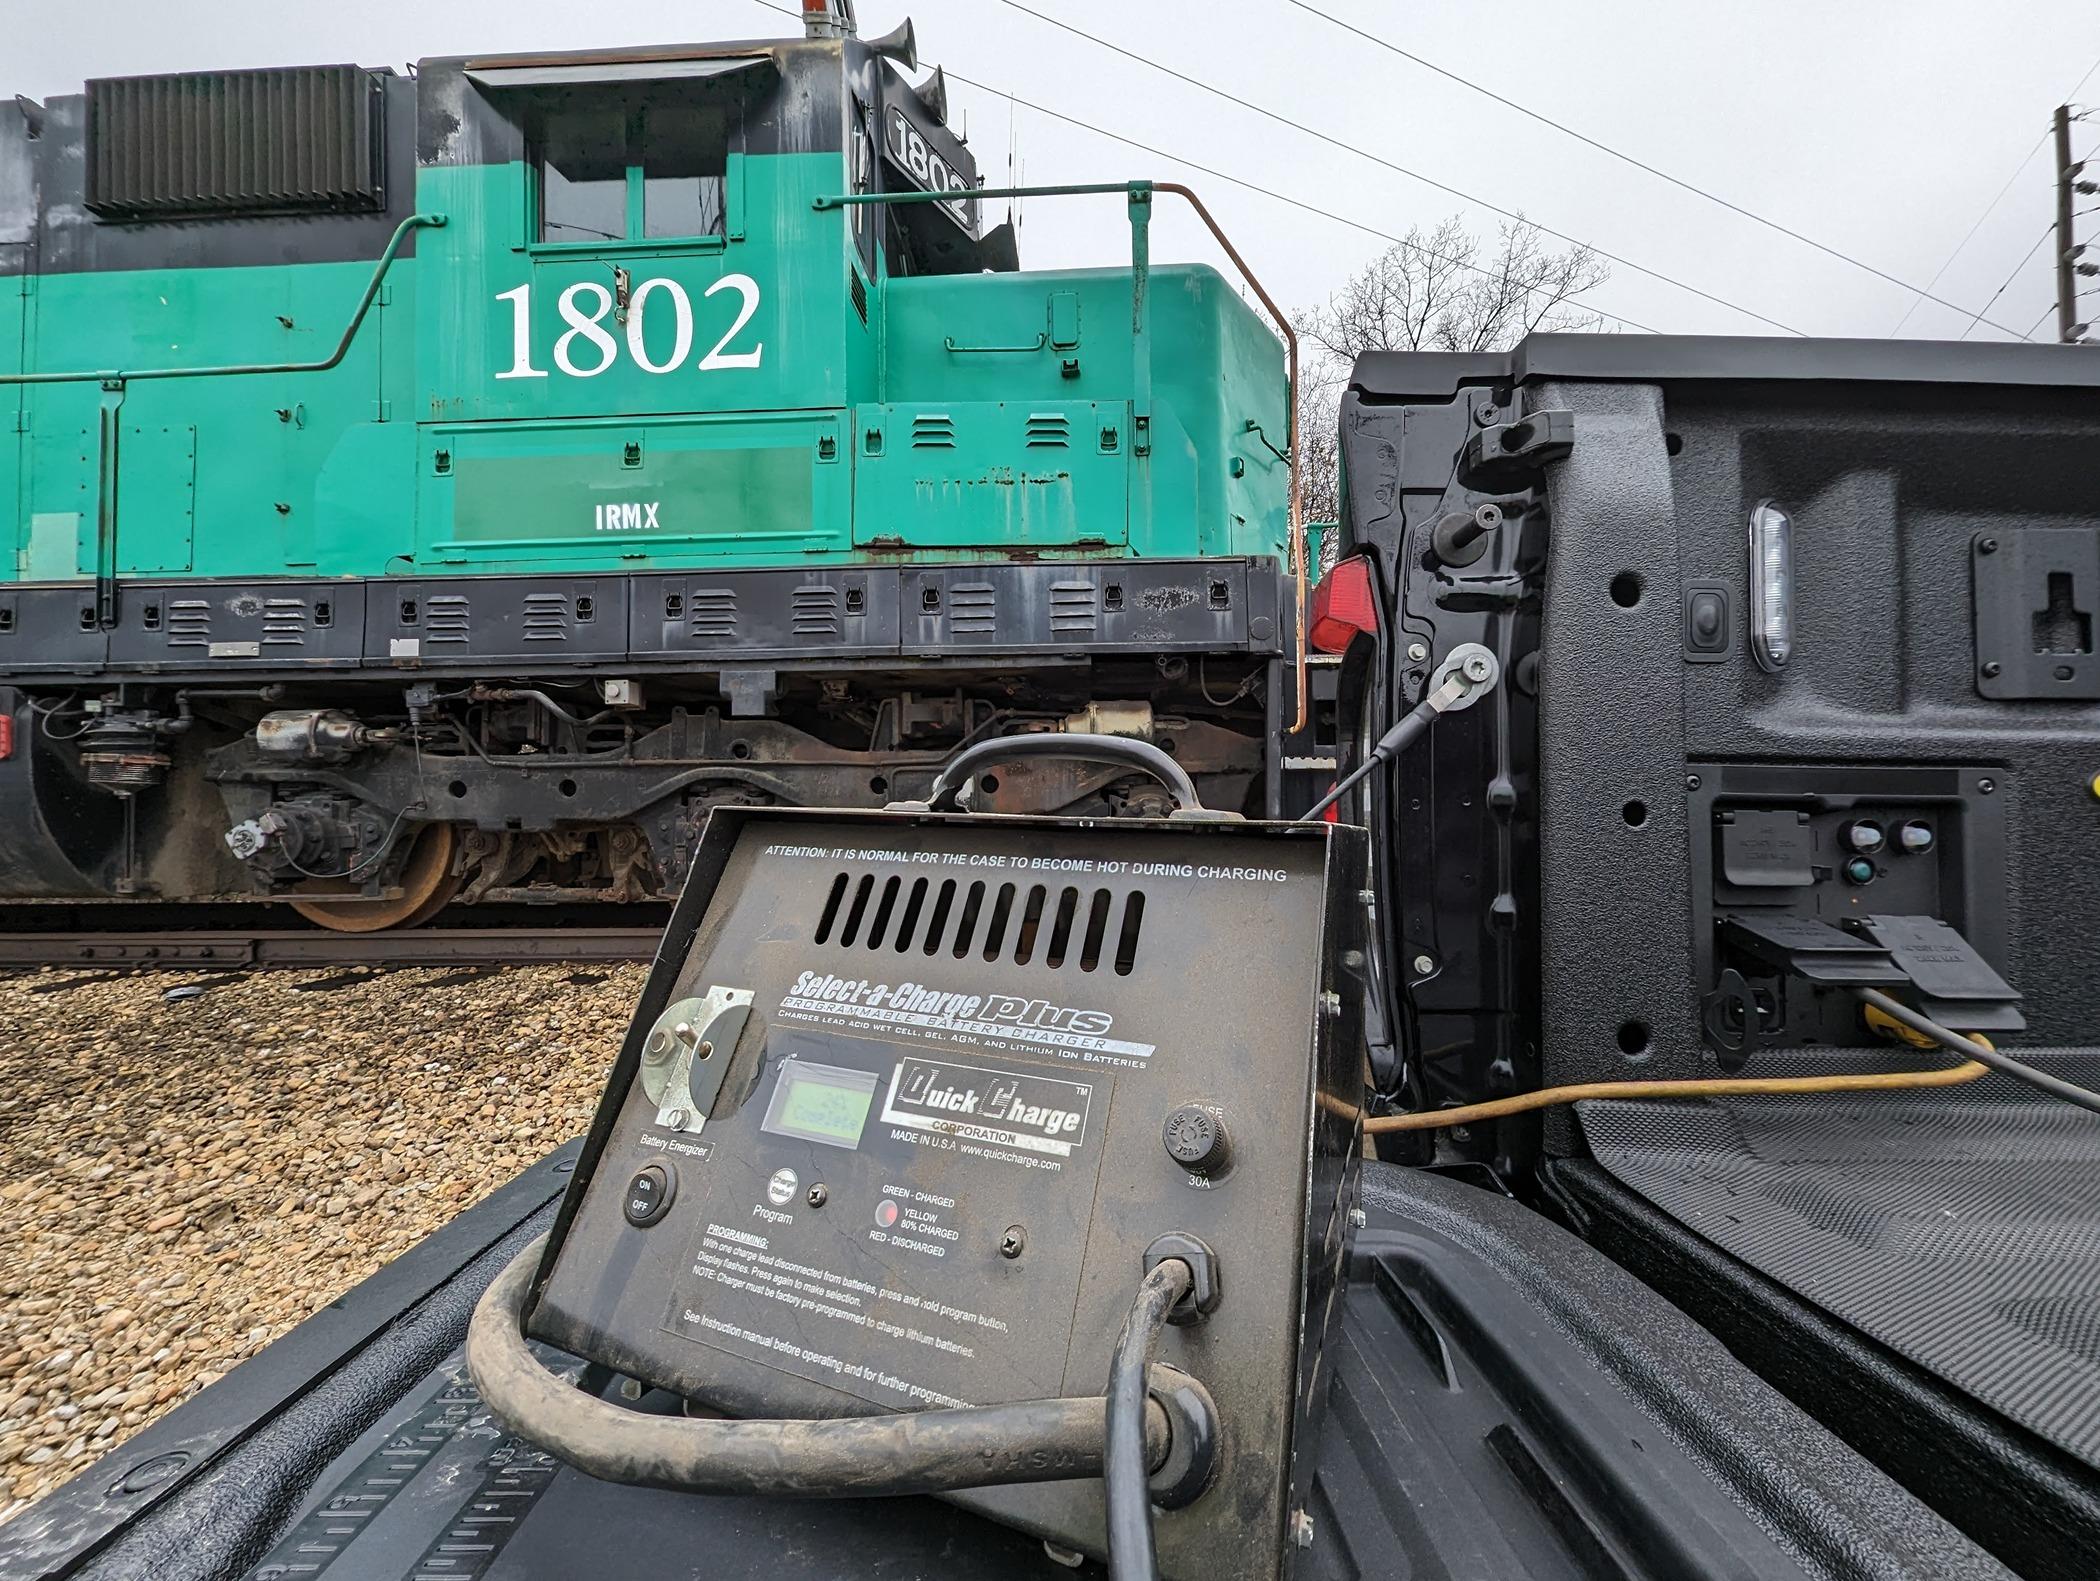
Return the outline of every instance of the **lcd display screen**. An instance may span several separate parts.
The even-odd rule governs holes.
[[[783,1061],[761,1130],[849,1149],[857,1147],[872,1103],[877,1079],[875,1073],[796,1060]]]

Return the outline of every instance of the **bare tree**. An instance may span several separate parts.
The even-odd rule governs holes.
[[[1426,235],[1417,227],[1355,274],[1325,305],[1301,313],[1293,321],[1304,351],[1299,394],[1300,445],[1305,474],[1305,509],[1308,520],[1337,520],[1339,509],[1338,405],[1354,360],[1363,352],[1393,350],[1481,351],[1505,349],[1535,331],[1601,331],[1606,320],[1573,300],[1609,279],[1610,268],[1584,245],[1557,252],[1547,248],[1537,227],[1521,219],[1503,224],[1491,248],[1452,215]]]

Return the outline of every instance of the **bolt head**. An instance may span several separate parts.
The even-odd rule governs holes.
[[[1986,678],[1994,678],[2002,673],[2002,665],[1997,661],[1986,661],[1981,667],[1981,673]]]
[[[1427,645],[1419,641],[1414,641],[1409,643],[1406,649],[1407,658],[1413,662],[1420,662],[1426,660],[1429,651]]]
[[[1367,1213],[1360,1207],[1353,1207],[1348,1210],[1348,1222],[1351,1227],[1359,1230],[1365,1228],[1367,1224]]]
[[[1979,553],[1987,555],[1995,553],[1999,546],[1998,539],[1987,537],[1979,541],[1977,547]]]
[[[1413,959],[1413,968],[1417,975],[1426,976],[1434,972],[1436,968],[1435,958],[1426,953],[1419,953]]]
[[[1486,682],[1492,674],[1494,666],[1492,660],[1484,654],[1469,655],[1463,662],[1462,669],[1467,678],[1476,682]]]
[[[1988,777],[1978,779],[1977,788],[1980,793],[1988,795],[1994,792],[1996,788],[1995,781]]]
[[[1696,791],[1702,786],[1702,778],[1696,774],[1686,774],[1685,779],[1685,788],[1689,791]]]
[[[821,1208],[828,1199],[828,1189],[821,1183],[811,1184],[805,1196],[805,1200],[811,1208]]]
[[[667,1126],[672,1129],[682,1129],[686,1124],[688,1117],[688,1112],[683,1109],[673,1109],[667,1117]]]
[[[1025,1247],[1025,1233],[1021,1226],[1010,1226],[1003,1233],[999,1248],[1001,1256],[1010,1260],[1020,1256]]]

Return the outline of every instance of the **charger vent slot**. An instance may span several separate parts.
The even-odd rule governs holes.
[[[1135,969],[1145,910],[1144,892],[1132,889],[1121,896],[1120,921],[1116,893],[1104,887],[1086,893],[1077,888],[916,877],[839,874],[834,875],[814,936],[815,943],[895,953],[1030,964],[1037,959],[1047,969],[1097,970],[1106,960],[1118,975],[1130,975]]]

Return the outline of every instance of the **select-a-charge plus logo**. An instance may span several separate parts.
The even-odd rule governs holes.
[[[1155,1052],[1155,1044],[1110,1037],[1116,1019],[1109,1011],[1002,993],[954,991],[912,981],[896,983],[804,970],[782,996],[779,1009],[787,1018],[911,1030],[913,1036],[953,1037],[975,1043],[1052,1052],[1060,1057],[1135,1068]]]
[[[659,528],[659,501],[630,501],[597,504],[594,508],[595,531],[631,531],[654,530]]]
[[[947,1062],[907,1058],[897,1064],[886,1096],[883,1119],[889,1123],[1068,1157],[1084,1142],[1093,1089],[1091,1085]]]
[[[787,994],[791,998],[886,1010],[935,1020],[959,1022],[978,1021],[1089,1034],[1107,1033],[1113,1024],[1113,1016],[1107,1011],[1055,1005],[1047,1001],[1006,994],[945,991],[915,982],[892,984],[805,971],[800,975]]]

